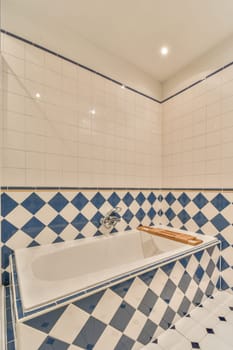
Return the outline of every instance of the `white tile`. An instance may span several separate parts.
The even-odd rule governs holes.
[[[179,333],[176,330],[168,329],[163,334],[159,336],[158,341],[159,346],[163,347],[161,348],[169,349],[176,344],[186,342],[186,339]]]
[[[124,298],[126,302],[127,302],[131,305],[136,308],[138,307],[142,299],[146,293],[148,289],[148,287],[141,279],[137,278],[133,281],[131,287]]]
[[[136,310],[128,325],[124,331],[124,334],[128,336],[133,339],[137,339],[139,336],[145,324],[146,324],[147,318],[145,315],[140,312]]]
[[[105,323],[109,323],[121,304],[122,300],[117,294],[113,292],[109,289],[107,289],[103,296],[97,305],[95,309],[92,314],[92,315],[98,319],[99,319]]]
[[[72,304],[67,307],[67,308],[53,328],[50,332],[50,335],[54,337],[64,341],[68,343],[72,343],[76,337],[77,335],[77,330],[81,330],[87,321],[89,317],[89,315],[85,312],[79,308],[78,308]]]
[[[37,330],[22,323],[18,323],[17,326],[17,330],[16,330],[19,348],[19,350],[37,350],[41,345],[48,335]]]
[[[96,345],[95,346],[95,350],[101,350],[110,348],[113,349],[117,344],[122,335],[122,333],[114,328],[108,325],[100,337]]]
[[[201,349],[206,350],[220,349],[223,350],[232,350],[232,346],[227,344],[218,337],[211,334],[209,335],[207,335],[200,343]]]

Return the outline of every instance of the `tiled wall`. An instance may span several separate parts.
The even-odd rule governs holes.
[[[233,191],[227,191],[222,192],[212,191],[176,191],[163,191],[163,195],[162,208],[163,214],[160,219],[161,223],[174,227],[192,231],[217,237],[221,242],[221,261],[218,266],[221,271],[221,289],[233,288],[233,255],[232,251],[233,241]]]
[[[48,190],[40,191],[21,191],[10,191],[1,193],[1,214],[2,218],[1,225],[2,239],[1,239],[3,283],[7,284],[9,280],[9,255],[14,249],[47,244],[97,235],[101,234],[100,229],[100,220],[110,209],[118,206],[122,208],[120,214],[122,219],[117,225],[115,230],[119,231],[136,228],[142,222],[147,225],[155,224],[159,222],[160,197],[158,191],[146,190],[107,190],[57,191]]]
[[[163,173],[163,187],[170,188],[217,188],[232,188],[233,166],[233,64],[182,93],[171,99],[163,104],[163,141],[162,145]]]
[[[111,81],[34,46],[2,33],[2,51],[4,63],[3,87],[4,91],[3,137],[4,144],[3,161],[3,175],[1,185],[8,186],[59,186],[83,187],[87,186],[96,187],[151,187],[160,187],[161,183],[161,105],[152,100],[119,85]]]

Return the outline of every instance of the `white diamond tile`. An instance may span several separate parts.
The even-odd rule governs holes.
[[[116,346],[122,335],[122,333],[116,329],[110,326],[107,326],[104,331],[102,335],[100,337],[94,348],[96,349],[94,350],[112,349]]]
[[[109,323],[121,304],[122,302],[122,298],[118,295],[109,289],[108,288],[98,303],[92,314],[92,316],[100,320],[105,323]]]
[[[46,204],[35,214],[35,216],[36,218],[46,225],[47,225],[58,215],[57,211],[53,209],[50,205]]]
[[[151,282],[150,287],[157,295],[160,295],[166,283],[168,278],[167,274],[160,269],[159,269],[155,275]]]
[[[61,238],[66,241],[67,240],[71,240],[75,239],[79,232],[78,233],[77,229],[70,224],[68,225],[67,225],[60,235]]]
[[[137,308],[142,300],[148,289],[148,286],[140,279],[136,277],[133,282],[129,290],[125,296],[124,300],[135,308]]]
[[[77,329],[82,329],[89,317],[89,314],[77,307],[72,304],[67,307],[67,308],[56,323],[54,327],[52,329],[49,334],[54,337],[70,344],[73,342],[77,335]]]
[[[128,325],[124,331],[124,334],[133,339],[137,339],[139,336],[147,320],[147,317],[139,311],[137,309],[133,316]]]
[[[32,239],[30,236],[19,230],[7,241],[7,244],[10,248],[14,250],[17,249],[24,248],[26,247],[31,243]]]
[[[50,229],[49,227],[45,227],[35,239],[40,245],[46,244],[50,244],[51,243],[57,238],[57,234]]]
[[[160,297],[156,302],[150,314],[150,318],[154,323],[159,324],[162,318],[162,317],[167,309],[168,305],[166,302],[164,302]]]
[[[32,215],[32,214],[20,205],[19,205],[6,216],[6,220],[10,222],[15,226],[18,228],[20,228],[23,226],[31,219]]]
[[[74,218],[78,215],[79,212],[77,208],[76,208],[70,203],[69,203],[61,210],[60,215],[69,222],[72,222]]]

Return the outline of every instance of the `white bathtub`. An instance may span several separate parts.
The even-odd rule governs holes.
[[[216,239],[208,236],[198,235],[204,242],[200,245],[195,247],[158,237],[135,230],[118,233],[108,236],[95,237],[37,247],[15,250],[15,258],[21,298],[24,311],[29,310],[44,304],[57,300],[62,297],[73,294],[77,291],[85,290],[92,286],[98,285],[106,281],[110,281],[118,276],[124,277],[130,273],[139,273],[142,269],[154,267],[156,263],[160,264],[197,250],[203,249],[203,247],[216,243]]]

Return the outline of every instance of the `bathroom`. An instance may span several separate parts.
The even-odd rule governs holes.
[[[0,350],[152,350],[233,349],[233,61],[233,4],[231,0],[150,0],[146,1],[132,0],[72,0],[68,1],[0,0],[0,8],[0,117],[1,254]]]

